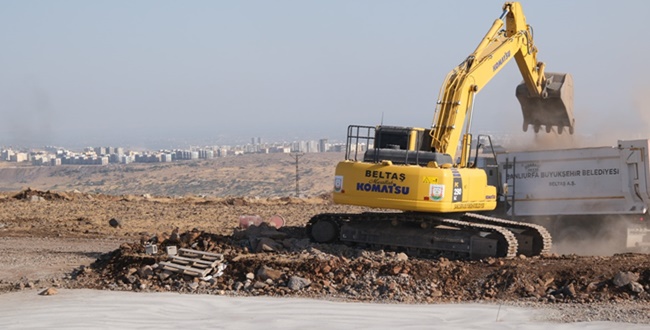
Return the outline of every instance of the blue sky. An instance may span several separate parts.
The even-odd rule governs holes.
[[[471,53],[494,20],[500,16],[503,1],[299,1],[143,1],[57,1],[0,1],[0,62],[0,145],[74,143],[85,145],[137,144],[157,139],[223,141],[261,136],[264,140],[342,138],[349,124],[378,124],[383,116],[384,124],[428,127],[432,120],[435,102],[445,75]],[[522,1],[523,10],[534,29],[539,59],[547,63],[547,71],[572,73],[574,79],[576,130],[577,134],[596,134],[606,129],[617,134],[612,141],[627,134],[647,136],[650,117],[650,65],[647,61],[650,1],[549,1]],[[513,61],[477,95],[473,124],[474,132],[520,132],[522,117],[513,92],[521,77]]]

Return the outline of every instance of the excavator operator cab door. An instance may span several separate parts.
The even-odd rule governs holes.
[[[428,129],[408,127],[388,126],[378,126],[375,133],[375,138],[376,148],[385,149],[392,149],[414,151],[430,151],[431,137]]]
[[[376,148],[387,149],[405,150],[409,150],[411,145],[410,140],[411,132],[411,128],[390,129],[386,129],[379,127],[376,131],[375,139],[376,143]]]
[[[420,128],[389,126],[378,126],[375,133],[375,138],[376,148],[385,149],[406,150],[413,151],[420,150],[424,129]]]

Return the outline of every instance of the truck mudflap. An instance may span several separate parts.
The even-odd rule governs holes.
[[[568,133],[573,134],[575,120],[573,114],[573,81],[571,75],[567,73],[549,73],[545,73],[546,83],[541,97],[531,96],[528,88],[525,83],[519,84],[516,89],[516,96],[521,105],[523,116],[523,132],[527,131],[529,126],[533,126],[535,133],[539,132],[540,128],[544,126],[547,133],[551,132],[553,127],[556,127],[558,134],[562,134],[565,128],[570,132]]]

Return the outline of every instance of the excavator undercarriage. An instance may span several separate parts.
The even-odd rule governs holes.
[[[367,245],[371,247],[403,250],[413,256],[444,256],[456,259],[480,259],[488,257],[500,257],[511,258],[517,255],[531,256],[549,253],[551,246],[551,236],[544,227],[532,224],[522,223],[471,213],[436,215],[426,213],[408,212],[395,213],[367,212],[356,214],[320,214],[313,217],[307,225],[307,234],[313,241],[323,243],[343,242]]]

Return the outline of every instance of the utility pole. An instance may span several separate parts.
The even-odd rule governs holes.
[[[295,172],[296,170],[295,176],[296,184],[295,189],[295,193],[296,197],[299,197],[299,190],[300,192],[299,185],[299,158],[305,155],[304,154],[304,153],[297,152],[295,153],[290,153],[290,156],[295,159]]]

